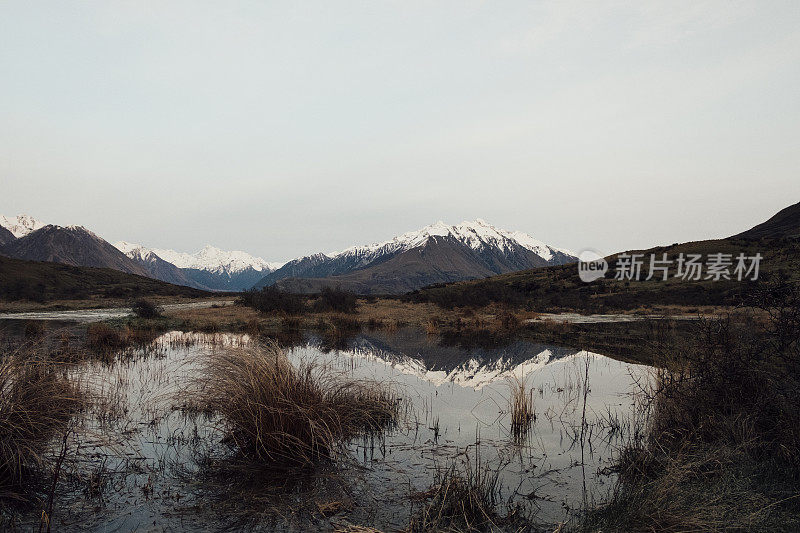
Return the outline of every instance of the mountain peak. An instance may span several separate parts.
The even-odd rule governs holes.
[[[31,216],[25,214],[21,214],[14,217],[7,217],[0,214],[0,226],[4,227],[10,231],[17,239],[25,236],[31,232],[46,226],[47,224]]]
[[[271,263],[259,257],[252,256],[246,252],[237,250],[231,251],[226,251],[207,243],[200,251],[193,254],[166,249],[157,249],[153,250],[159,257],[179,267],[219,273],[234,274],[251,268],[258,272],[271,272],[283,264]]]
[[[350,283],[351,290],[367,293],[388,293],[412,290],[427,284],[461,280],[535,267],[565,263],[576,259],[569,252],[554,248],[522,232],[510,232],[493,226],[482,218],[453,225],[439,221],[417,230],[404,233],[389,240],[361,246],[354,246],[338,252],[312,255],[297,259],[263,278],[255,287],[261,287],[281,282],[290,290],[316,290],[326,283]]]
[[[525,233],[518,231],[512,232],[498,228],[481,218],[477,218],[473,221],[464,221],[457,225],[449,225],[441,220],[415,231],[410,231],[386,241],[378,242],[368,245],[354,246],[338,252],[332,252],[326,255],[332,258],[350,255],[371,256],[379,253],[403,251],[420,246],[428,241],[432,237],[451,237],[476,250],[491,247],[506,249],[514,245],[518,245],[531,251],[542,257],[545,261],[551,260],[557,251],[567,255],[573,255],[567,250],[554,248]]]

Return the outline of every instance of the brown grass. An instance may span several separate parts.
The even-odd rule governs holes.
[[[465,532],[484,532],[506,530],[525,531],[526,522],[519,516],[516,508],[511,508],[506,516],[502,516],[496,511],[500,500],[499,477],[499,470],[491,470],[480,463],[480,453],[476,451],[475,463],[453,463],[449,467],[437,469],[434,482],[428,491],[411,497],[425,500],[423,507],[412,516],[406,531],[410,533],[420,533],[432,531]]]
[[[652,389],[646,395],[644,432],[634,434],[632,442],[623,450],[617,465],[619,481],[611,502],[587,514],[581,529],[611,531],[707,531],[726,530],[759,531],[800,531],[800,322],[800,286],[780,286],[775,290],[766,286],[771,293],[756,302],[772,319],[766,323],[761,317],[741,316],[699,323],[692,340],[667,345],[671,351],[661,363],[670,370],[659,371]]]
[[[0,360],[0,498],[24,499],[28,483],[34,477],[33,472],[45,462],[44,454],[50,441],[58,435],[64,432],[73,413],[83,405],[84,396],[69,379],[62,366],[13,353]]]
[[[528,433],[532,423],[535,419],[534,402],[532,389],[527,389],[524,378],[515,375],[509,382],[510,393],[509,396],[509,408],[511,415],[511,432],[514,442],[519,442],[523,440]]]
[[[114,327],[102,322],[98,322],[87,325],[86,338],[86,345],[94,350],[103,352],[116,350],[122,348],[149,343],[161,333],[149,328],[133,328],[125,326],[120,328]]]
[[[366,432],[379,431],[393,421],[397,413],[397,401],[389,390],[375,383],[350,380],[332,374],[323,367],[308,363],[295,368],[274,343],[259,348],[214,354],[208,361],[201,383],[202,403],[222,416],[227,437],[243,457],[275,469],[307,467],[334,456],[348,440]]]

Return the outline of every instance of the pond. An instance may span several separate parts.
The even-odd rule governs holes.
[[[497,473],[501,505],[521,505],[538,524],[562,523],[579,507],[606,498],[614,479],[604,472],[632,426],[636,392],[648,381],[649,369],[589,352],[519,341],[495,348],[444,346],[439,338],[411,328],[392,332],[374,331],[359,333],[334,350],[313,333],[302,334],[286,352],[292,363],[313,361],[345,376],[388,383],[402,399],[401,421],[384,435],[351,441],[347,459],[301,480],[266,480],[250,494],[226,489],[226,483],[203,476],[211,458],[221,457],[227,449],[217,416],[187,410],[188,394],[206,359],[223,350],[240,350],[261,342],[246,335],[167,332],[147,345],[84,362],[70,372],[88,384],[102,401],[77,420],[69,437],[64,470],[53,507],[53,526],[56,531],[201,530],[332,530],[352,523],[388,530],[402,529],[421,504],[418,496],[433,484],[436,471],[455,463]],[[512,432],[509,399],[513,383],[523,383],[534,404],[535,418],[529,430],[521,435]],[[38,509],[14,517],[23,530],[38,524]],[[54,443],[53,454],[58,454],[61,442]]]

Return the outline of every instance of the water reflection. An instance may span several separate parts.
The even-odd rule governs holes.
[[[563,521],[568,511],[588,501],[604,498],[610,480],[598,474],[611,458],[631,412],[636,381],[647,375],[647,369],[583,351],[519,342],[497,349],[478,348],[470,350],[441,346],[436,338],[411,329],[390,333],[373,332],[355,336],[340,350],[325,350],[323,339],[307,333],[301,343],[287,350],[291,362],[312,360],[353,377],[390,382],[405,402],[402,423],[385,436],[375,436],[350,443],[352,462],[344,465],[335,482],[323,480],[309,497],[351,501],[340,516],[301,515],[287,508],[269,518],[270,528],[293,530],[332,529],[337,519],[384,529],[404,528],[414,507],[409,495],[425,491],[431,484],[435,469],[456,461],[473,461],[478,453],[483,464],[497,472],[503,500],[522,504],[543,524]],[[205,356],[259,342],[248,335],[171,332],[162,334],[147,346],[127,351],[110,362],[90,360],[75,368],[75,375],[89,383],[100,401],[80,422],[72,436],[70,480],[59,491],[57,530],[126,530],[145,528],[191,530],[228,529],[245,516],[248,524],[234,527],[245,530],[264,519],[264,505],[239,507],[234,515],[211,512],[209,489],[199,482],[206,459],[226,454],[218,418],[186,409],[192,398],[187,394]],[[532,399],[535,416],[528,431],[520,438],[512,432],[509,398],[513,383],[521,383]]]

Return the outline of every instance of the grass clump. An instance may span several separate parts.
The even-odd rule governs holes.
[[[39,477],[33,473],[45,463],[44,456],[49,442],[65,431],[73,413],[83,405],[84,396],[56,364],[36,360],[13,353],[0,360],[0,501],[9,499],[25,500],[29,482]]]
[[[397,402],[390,391],[376,383],[350,380],[329,374],[324,367],[309,363],[295,367],[275,344],[252,349],[215,354],[209,359],[202,384],[203,401],[209,409],[221,415],[227,437],[243,458],[276,469],[309,467],[323,460],[332,459],[347,441],[362,434],[381,430],[389,425],[397,416]]]
[[[93,350],[100,352],[107,352],[132,346],[143,345],[153,341],[159,334],[156,330],[144,328],[133,328],[126,326],[118,328],[102,322],[88,324],[86,331],[86,345]]]
[[[609,504],[589,512],[581,527],[587,530],[620,531],[701,531],[726,529],[768,531],[800,531],[800,329],[800,286],[783,283],[763,287],[750,297],[753,304],[766,313],[701,323],[691,343],[674,346],[667,370],[659,372],[647,399],[645,431],[635,437],[622,453],[616,467],[620,480]]]

